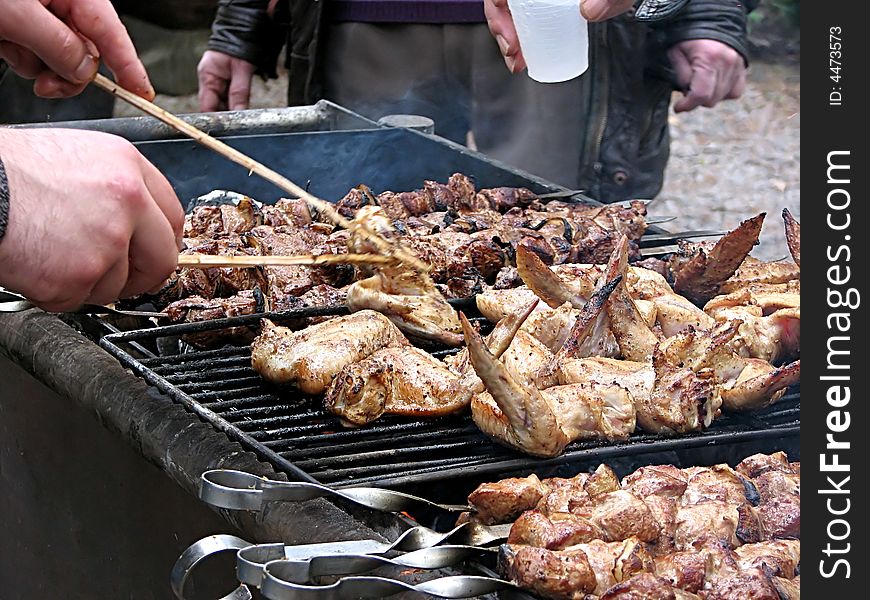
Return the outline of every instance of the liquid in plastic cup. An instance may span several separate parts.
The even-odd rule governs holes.
[[[518,35],[520,44],[528,69],[528,74],[533,80],[544,83],[551,83],[567,81],[584,73],[588,67],[588,30],[587,23],[580,13],[580,0],[507,0]]]

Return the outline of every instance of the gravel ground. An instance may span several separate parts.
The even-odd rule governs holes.
[[[726,229],[735,227],[742,220],[763,211],[768,214],[759,245],[752,254],[767,261],[788,255],[780,214],[786,206],[799,218],[800,96],[799,42],[780,28],[772,31],[769,27],[763,32],[764,42],[754,44],[754,50],[767,57],[767,61],[756,59],[751,67],[746,91],[740,100],[725,102],[711,109],[700,108],[688,113],[672,114],[670,118],[672,137],[671,158],[667,169],[664,189],[649,210],[652,215],[679,216],[676,220],[664,226],[671,231],[695,229]],[[252,108],[285,105],[286,79],[268,81],[255,80],[252,95]],[[157,101],[169,110],[180,113],[197,111],[196,95],[174,97],[161,95]],[[116,116],[131,116],[137,114],[135,110],[118,102]]]
[[[789,61],[785,63],[757,63],[752,66],[746,92],[740,100],[725,102],[711,109],[700,108],[688,113],[671,114],[672,145],[664,189],[649,210],[652,215],[679,215],[677,220],[664,226],[673,231],[704,228],[726,229],[735,227],[742,220],[763,211],[768,214],[759,245],[752,254],[767,261],[788,255],[780,213],[786,206],[798,219],[800,214],[800,88],[799,65]]]

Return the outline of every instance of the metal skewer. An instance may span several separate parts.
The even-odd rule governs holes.
[[[372,254],[335,254],[290,256],[270,255],[261,256],[257,255],[226,255],[180,254],[178,258],[178,267],[196,268],[231,267],[245,268],[261,266],[294,266],[298,265],[317,266],[340,264],[385,264],[396,260],[388,256]]]
[[[165,123],[177,131],[186,135],[224,157],[246,168],[250,173],[255,174],[272,183],[283,190],[305,201],[310,206],[335,224],[350,230],[358,230],[364,238],[386,254],[392,254],[405,263],[422,272],[428,272],[430,267],[399,245],[386,240],[361,223],[353,223],[338,213],[332,204],[317,197],[284,176],[219,140],[198,129],[169,112],[121,87],[106,77],[98,73],[92,81],[95,85]]]

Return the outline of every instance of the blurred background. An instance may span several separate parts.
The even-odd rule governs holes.
[[[800,73],[799,0],[763,0],[760,7],[750,15],[750,45],[752,60],[746,92],[740,100],[720,103],[714,110],[703,108],[670,116],[672,142],[664,189],[649,210],[654,215],[679,215],[678,221],[668,224],[668,229],[733,228],[743,219],[766,210],[768,217],[759,245],[752,254],[767,261],[788,255],[779,213],[785,206],[800,218]],[[115,3],[138,48],[159,93],[157,103],[176,113],[198,111],[196,65],[205,48],[215,5],[214,0],[191,0],[182,3],[166,0],[143,2],[120,0]],[[278,80],[254,80],[251,108],[284,106],[286,102],[287,75],[280,71]],[[98,90],[90,90],[87,100],[91,110],[117,116],[136,116],[138,111],[120,102],[113,107],[110,98]],[[0,122],[28,121],[26,115],[18,114],[26,102],[4,102],[0,109]],[[0,87],[5,97],[11,87],[19,97],[30,92],[30,84],[0,72]],[[38,110],[50,121],[77,118],[57,108],[55,101],[44,101]]]

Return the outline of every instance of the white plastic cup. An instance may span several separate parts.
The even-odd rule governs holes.
[[[520,44],[528,69],[528,74],[533,80],[544,83],[562,82],[578,77],[588,69],[588,30],[587,23],[580,12],[580,0],[507,0],[518,35]]]

